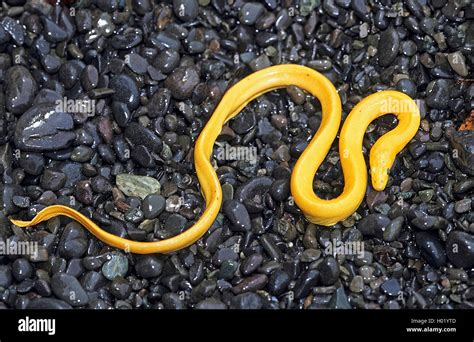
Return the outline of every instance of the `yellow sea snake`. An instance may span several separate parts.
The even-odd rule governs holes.
[[[352,215],[357,209],[363,200],[367,185],[367,174],[365,161],[362,152],[363,137],[368,126],[373,120],[387,113],[395,114],[399,121],[396,128],[382,136],[373,146],[370,153],[370,171],[374,190],[382,191],[388,182],[388,174],[396,156],[417,132],[420,122],[420,114],[415,102],[405,94],[395,91],[382,91],[368,96],[355,106],[346,119],[341,132],[339,142],[339,149],[345,185],[341,195],[331,200],[322,200],[314,193],[312,185],[316,171],[325,158],[337,134],[341,120],[341,103],[335,87],[326,77],[307,67],[296,65],[278,65],[261,70],[251,74],[234,85],[225,93],[213,114],[200,134],[195,144],[194,157],[196,172],[206,204],[205,211],[196,223],[181,234],[165,240],[149,242],[139,242],[126,239],[107,232],[99,227],[87,217],[71,208],[59,205],[52,205],[40,211],[31,221],[11,220],[13,224],[22,227],[32,226],[59,215],[64,215],[78,221],[100,240],[112,246],[137,254],[162,253],[173,252],[193,244],[207,231],[214,221],[221,207],[222,199],[222,191],[217,175],[210,162],[213,146],[225,123],[238,114],[249,102],[268,91],[293,85],[305,90],[320,100],[322,111],[321,125],[297,161],[291,176],[291,192],[297,205],[302,211],[308,220],[316,224],[330,226]]]

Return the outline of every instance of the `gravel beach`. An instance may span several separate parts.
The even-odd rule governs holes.
[[[76,1],[4,0],[0,12],[0,304],[3,309],[455,309],[474,309],[474,2],[466,0],[278,0],[253,1],[231,0],[80,0]],[[397,155],[386,190],[374,191],[369,183],[364,200],[355,214],[330,228],[309,223],[289,193],[291,169],[322,121],[319,101],[295,86],[269,92],[255,99],[224,127],[214,147],[213,162],[223,189],[223,206],[214,224],[198,242],[173,254],[136,255],[103,244],[78,223],[60,216],[27,229],[10,224],[9,217],[29,220],[48,205],[62,204],[80,211],[110,233],[138,241],[163,240],[185,231],[200,217],[205,205],[194,167],[193,153],[195,141],[227,89],[253,71],[284,63],[304,65],[320,72],[334,83],[342,102],[343,118],[366,96],[387,89],[402,91],[416,101],[421,113],[421,125],[414,139]],[[344,184],[336,140],[311,185],[323,200],[339,196]],[[394,116],[389,114],[371,123],[364,138],[363,151],[367,161],[373,142],[398,125]],[[36,252],[23,255],[7,248],[12,245],[32,247]]]

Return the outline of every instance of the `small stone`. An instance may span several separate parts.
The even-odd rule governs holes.
[[[396,89],[404,93],[412,98],[415,98],[417,93],[417,87],[415,83],[412,80],[408,79],[402,79],[397,82]]]
[[[125,56],[125,64],[134,72],[142,75],[147,73],[148,63],[148,61],[137,53],[133,53]]]
[[[277,296],[285,292],[291,280],[290,276],[285,271],[281,270],[275,270],[271,275],[269,279],[268,285],[268,289],[270,293],[276,296]]]
[[[240,11],[239,18],[239,19],[242,24],[249,25],[254,25],[257,20],[257,19],[261,17],[265,10],[262,4],[261,4],[257,2],[246,2],[242,7]]]
[[[32,310],[70,310],[72,309],[71,305],[70,305],[65,301],[53,298],[35,298],[28,303],[27,309]]]
[[[398,280],[394,279],[389,279],[381,284],[380,288],[382,292],[390,296],[394,297],[398,296],[401,290],[400,284]]]
[[[438,222],[438,218],[434,216],[428,215],[424,215],[416,217],[411,221],[412,225],[418,229],[423,230],[428,230],[433,228]]]
[[[140,124],[135,122],[130,122],[127,126],[124,132],[124,135],[127,141],[133,146],[138,146],[142,145],[146,147],[149,151],[158,154],[161,152],[163,144],[161,140],[154,132]]]
[[[218,266],[222,265],[224,262],[229,260],[233,261],[237,261],[239,258],[238,254],[235,252],[233,248],[220,248],[214,255],[212,260],[215,265]]]
[[[74,193],[75,198],[80,202],[84,204],[88,205],[92,204],[93,198],[93,192],[91,184],[89,181],[83,180],[85,181],[80,181],[76,183]]]
[[[115,49],[130,49],[136,46],[142,42],[143,36],[142,31],[136,28],[129,27],[120,34],[112,36],[110,40],[111,46]]]
[[[117,186],[125,195],[130,196],[136,196],[145,199],[147,195],[154,194],[159,194],[161,187],[159,181],[151,177],[145,176],[141,176],[126,174],[118,174],[116,177],[116,182]]]
[[[160,195],[154,194],[149,194],[144,199],[142,204],[142,208],[144,215],[146,219],[153,219],[157,217],[162,213],[165,208],[165,204],[166,202],[164,197]]]
[[[449,137],[451,145],[454,151],[456,151],[456,158],[453,159],[456,165],[465,173],[470,176],[474,176],[474,130],[465,130],[463,131],[456,131],[452,133]]]
[[[329,303],[329,307],[332,309],[352,309],[352,307],[349,302],[346,294],[343,287],[342,286],[337,288],[337,289],[333,295]]]
[[[34,176],[37,176],[41,174],[44,168],[45,162],[43,155],[39,153],[27,152],[23,152],[20,157],[19,162],[20,167],[27,173]]]
[[[126,256],[121,253],[113,253],[110,260],[105,263],[102,267],[102,273],[108,280],[113,280],[117,277],[124,277],[128,270],[128,260]]]
[[[383,237],[383,233],[385,228],[392,222],[386,215],[380,214],[370,214],[365,217],[358,223],[357,228],[364,235],[371,236],[375,236],[381,238]]]
[[[449,234],[446,244],[446,250],[449,261],[456,267],[461,267],[465,269],[469,269],[474,267],[474,235],[464,232],[458,231],[454,231]]]
[[[238,262],[231,260],[227,260],[222,263],[220,267],[219,274],[220,278],[226,280],[231,280],[234,276],[235,273],[239,266]]]
[[[252,310],[258,310],[262,308],[262,300],[260,296],[258,294],[249,292],[251,293],[243,293],[232,298],[230,307],[231,309]]]
[[[87,65],[83,70],[80,77],[81,84],[83,88],[87,91],[89,91],[97,87],[99,82],[99,76],[98,71],[96,67],[92,65]]]
[[[173,0],[173,9],[176,16],[181,20],[185,22],[188,22],[193,20],[198,16],[199,12],[199,6],[197,0]]]
[[[231,223],[231,227],[233,231],[240,232],[245,232],[251,230],[251,223],[249,215],[247,210],[245,206],[241,203],[235,200],[229,200],[224,203],[223,207],[223,211],[226,216]]]
[[[17,65],[8,69],[8,70],[5,76],[5,103],[6,109],[16,115],[22,114],[30,108],[38,89],[35,80],[28,69],[21,65]],[[50,128],[53,130],[56,128],[52,127]],[[31,119],[29,115],[27,119]]]
[[[84,230],[79,224],[75,222],[71,222],[65,227],[60,239],[58,246],[58,251],[61,256],[67,259],[79,258],[83,256],[87,249],[88,242],[87,235]]]
[[[225,304],[221,301],[217,299],[213,298],[207,298],[203,300],[196,304],[195,309],[200,310],[223,310],[227,309],[227,305]]]
[[[88,295],[87,294],[79,282],[76,278],[70,275],[63,273],[55,273],[51,279],[51,288],[54,294],[59,298],[63,300],[74,307],[87,305],[89,301]]]
[[[165,81],[165,85],[171,92],[172,96],[178,100],[185,100],[190,98],[195,88],[198,84],[200,80],[197,72],[194,67],[179,67],[172,72]]]
[[[70,158],[73,161],[83,163],[89,161],[92,157],[94,153],[94,150],[87,146],[81,145],[76,147],[75,147],[72,152]]]
[[[140,256],[137,261],[135,265],[135,269],[137,276],[145,278],[151,278],[158,277],[162,273],[163,267],[163,261],[158,258],[157,256],[153,255],[146,255],[144,256]]]
[[[303,298],[308,296],[314,286],[316,286],[320,279],[320,274],[318,270],[308,270],[299,277],[295,285],[293,290],[294,298],[299,299]]]
[[[394,60],[398,54],[400,42],[397,30],[392,26],[385,30],[381,32],[380,37],[378,49],[379,63],[380,67],[386,67],[390,65]]]
[[[59,71],[59,70],[61,66],[61,60],[57,56],[48,54],[41,59],[41,62],[44,68],[48,73],[53,74]]]
[[[116,276],[113,280],[109,288],[110,289],[110,293],[117,298],[122,300],[128,298],[128,297],[132,291],[132,287],[129,281],[126,279],[120,276]]]
[[[41,104],[34,106],[20,117],[16,125],[15,134],[15,144],[20,150],[37,152],[50,151],[55,151],[67,148],[72,144],[77,135],[72,131],[74,124],[72,116],[68,113],[56,111],[55,106],[50,104]]]
[[[0,287],[7,288],[11,285],[13,277],[12,278],[12,273],[11,268],[7,265],[0,265]]]
[[[449,90],[451,86],[450,80],[444,79],[439,79],[432,81],[427,85],[426,92],[426,104],[431,107],[437,109],[447,109],[450,98],[449,94]]]
[[[261,265],[263,261],[263,255],[254,253],[246,258],[241,264],[240,269],[242,275],[247,276],[249,275],[258,269]]]
[[[438,268],[446,264],[446,254],[443,246],[439,240],[435,235],[430,232],[418,232],[415,236],[417,245],[420,250],[422,257],[432,266]]]
[[[471,198],[466,198],[455,202],[454,208],[456,212],[462,214],[470,211],[472,206],[472,202]]]
[[[165,50],[159,53],[153,63],[154,66],[158,69],[165,74],[168,74],[174,70],[179,65],[180,57],[179,53],[176,50],[172,49],[165,49]]]
[[[1,23],[1,27],[8,33],[18,46],[22,46],[25,40],[25,30],[23,26],[16,20],[8,16],[5,16],[2,21]]]
[[[260,290],[264,288],[268,281],[268,277],[266,275],[262,274],[258,274],[244,279],[238,284],[231,289],[234,294],[238,294],[246,292],[254,292]]]
[[[355,293],[360,293],[363,291],[364,287],[364,282],[362,276],[358,275],[356,277],[355,275],[350,284],[350,290]]]
[[[330,256],[331,257],[327,257],[319,264],[318,269],[320,273],[320,280],[323,285],[326,286],[332,285],[338,280],[340,272],[339,268],[339,264],[334,257]]]
[[[321,255],[321,251],[319,249],[315,249],[311,248],[303,251],[302,255],[301,253],[300,261],[303,262],[309,263],[315,261],[319,259]]]
[[[384,241],[391,242],[396,241],[400,235],[401,232],[403,227],[404,221],[404,217],[402,216],[398,216],[400,217],[395,218],[391,223],[387,225],[383,233],[383,237]]]
[[[65,89],[72,89],[78,82],[85,66],[83,62],[79,60],[69,60],[63,64],[60,68],[58,73],[59,79],[64,86]]]
[[[29,278],[33,275],[33,268],[27,259],[23,258],[18,258],[13,262],[12,267],[12,274],[15,279],[19,282]]]
[[[176,213],[168,216],[164,224],[163,228],[167,231],[175,235],[182,233],[185,229],[187,224],[187,219],[181,215]]]
[[[67,37],[67,32],[52,21],[45,17],[42,17],[43,27],[43,33],[46,39],[47,40],[52,43],[58,43],[66,39]]]
[[[41,178],[41,185],[44,189],[53,191],[57,191],[63,187],[65,185],[67,177],[64,173],[56,171],[50,170],[45,170]]]
[[[452,69],[459,75],[463,77],[464,77],[468,76],[469,72],[468,68],[466,64],[465,58],[461,51],[457,51],[452,53],[447,54],[447,59]]]
[[[138,88],[136,84],[131,77],[124,74],[120,74],[112,77],[109,84],[109,88],[113,89],[115,92],[113,95],[113,100],[119,102],[125,103],[131,111],[135,109],[139,106],[139,92]]]

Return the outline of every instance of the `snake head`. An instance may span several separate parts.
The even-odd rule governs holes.
[[[371,168],[371,174],[372,184],[373,188],[377,191],[381,191],[384,190],[388,182],[388,173],[389,169],[388,168],[380,167],[381,166],[377,167]]]
[[[393,162],[387,153],[380,152],[380,153],[371,154],[370,162],[371,166],[370,170],[372,183],[373,188],[377,191],[383,191],[388,183],[390,169]]]

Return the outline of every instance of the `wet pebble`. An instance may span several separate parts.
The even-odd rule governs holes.
[[[146,74],[148,66],[148,61],[144,58],[138,54],[134,53],[130,54],[125,56],[125,64],[134,72],[141,75]]]
[[[172,96],[178,100],[184,100],[190,98],[195,88],[199,82],[199,76],[197,72],[194,67],[179,67],[172,72],[165,81],[165,85],[171,92]]]
[[[291,279],[287,272],[286,272],[282,270],[275,270],[271,275],[269,279],[268,286],[270,293],[276,296],[280,295],[284,292],[285,292],[287,288],[290,283]]]
[[[56,171],[50,170],[45,170],[41,178],[41,185],[44,189],[53,191],[57,191],[61,189],[65,184],[67,179],[67,177],[64,173]]]
[[[23,258],[18,258],[13,262],[12,267],[12,274],[15,279],[20,282],[26,279],[31,277],[33,274],[33,268],[27,259]]]
[[[456,153],[457,158],[453,158],[456,165],[465,173],[471,176],[474,176],[474,131],[470,130],[460,131],[452,132],[449,136],[450,141],[451,145]]]
[[[153,219],[157,217],[162,213],[165,208],[165,199],[163,196],[155,194],[148,194],[144,199],[142,205],[143,212],[146,219]]]
[[[458,231],[454,231],[449,234],[446,244],[446,252],[449,260],[454,266],[468,269],[474,267],[474,235],[464,232]]]
[[[246,292],[254,292],[263,289],[266,285],[268,281],[268,277],[266,275],[262,274],[258,274],[244,279],[238,284],[231,289],[234,294],[238,294]]]
[[[128,260],[126,256],[121,253],[113,253],[108,261],[103,264],[102,269],[102,273],[108,280],[113,280],[117,277],[124,277],[128,270]]]
[[[427,105],[433,108],[438,109],[447,109],[448,104],[449,100],[449,89],[451,85],[450,81],[445,79],[438,79],[429,83],[427,87],[426,94],[426,101]]]
[[[113,100],[119,102],[125,103],[131,111],[137,108],[139,104],[139,91],[137,86],[133,79],[125,74],[120,74],[122,75],[117,75],[111,78],[109,85],[109,88],[113,89],[115,93],[113,95]]]
[[[173,9],[176,16],[183,21],[186,22],[194,20],[197,17],[199,13],[199,6],[197,0],[173,0]]]
[[[242,275],[247,276],[249,275],[258,269],[261,265],[263,261],[263,255],[254,253],[243,260],[241,264],[240,268]]]
[[[136,274],[140,277],[147,278],[153,278],[158,276],[162,273],[163,267],[163,261],[158,258],[157,256],[153,255],[145,255],[139,257],[134,266]]]
[[[400,41],[399,36],[397,31],[394,27],[390,27],[385,30],[381,32],[380,37],[378,49],[379,63],[380,66],[385,67],[391,64],[394,60],[398,54],[399,50]]]
[[[10,266],[6,265],[0,265],[0,286],[6,288],[7,288],[11,285],[13,277],[12,276],[12,272]]]
[[[79,258],[83,256],[87,249],[88,239],[85,231],[79,224],[75,222],[71,222],[65,227],[60,239],[58,246],[59,254],[63,257],[67,259]]]
[[[151,152],[158,154],[161,152],[163,144],[161,140],[154,132],[140,124],[135,122],[132,122],[127,125],[125,130],[124,135],[128,142],[133,146],[143,146],[147,148]]]
[[[72,130],[74,126],[72,117],[69,113],[58,111],[57,112],[54,105],[46,104],[42,104],[35,106],[23,114],[17,122],[14,136],[15,140],[15,145],[20,149],[26,151],[33,151],[37,152],[50,151],[54,151],[64,149],[70,146],[76,138],[76,134]]]
[[[399,216],[390,222],[386,227],[383,233],[383,239],[388,242],[391,242],[397,240],[401,233],[403,226],[404,222],[404,218],[403,216]]]
[[[249,215],[247,210],[245,206],[241,203],[235,200],[227,200],[223,206],[223,210],[226,216],[231,223],[231,227],[234,231],[241,232],[249,231],[251,228],[251,223]]]
[[[6,109],[16,115],[23,114],[31,105],[38,89],[36,82],[30,72],[26,67],[19,65],[9,68],[5,76],[5,103]]]
[[[45,164],[45,160],[42,154],[31,152],[26,152],[21,154],[19,161],[20,167],[27,173],[34,176],[37,176],[41,174],[44,168]]]
[[[236,296],[232,298],[230,307],[231,309],[252,310],[257,310],[262,308],[262,302],[261,298],[258,294],[249,292],[250,293],[243,293]]]
[[[130,196],[136,196],[145,199],[148,195],[153,194],[159,194],[161,187],[159,181],[151,177],[144,176],[140,176],[128,174],[118,174],[116,177],[116,182],[117,186],[125,195]]]
[[[388,295],[393,297],[398,296],[401,290],[400,284],[398,280],[394,279],[389,279],[381,284],[380,288],[382,292]]]
[[[432,266],[438,268],[446,264],[446,253],[444,248],[442,244],[438,238],[433,233],[429,232],[417,232],[416,235],[416,241],[417,245],[420,250],[422,257]]]
[[[380,214],[369,214],[358,223],[357,228],[363,235],[374,236],[381,238],[383,237],[383,233],[385,228],[392,222],[386,215]]]
[[[264,12],[264,7],[261,3],[255,2],[246,2],[242,7],[240,11],[239,19],[243,24],[248,25],[254,25],[257,20]]]
[[[340,272],[339,268],[339,264],[334,257],[330,256],[325,258],[318,266],[318,268],[320,275],[320,279],[321,283],[325,286],[333,285],[339,277]]]
[[[78,306],[84,306],[88,304],[89,300],[88,296],[84,289],[76,278],[70,275],[63,273],[55,273],[51,279],[51,288],[53,292],[57,297],[71,305],[75,307]]]

